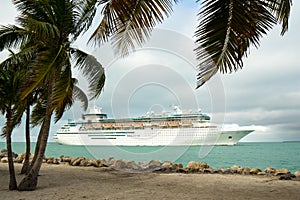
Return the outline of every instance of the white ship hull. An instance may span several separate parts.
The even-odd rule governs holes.
[[[153,129],[149,128],[143,129],[117,130],[92,130],[84,131],[78,130],[74,129],[67,132],[58,132],[53,137],[56,142],[61,144],[70,145],[99,146],[179,146],[202,145],[236,145],[238,141],[254,130],[241,129],[235,130],[222,130],[215,128],[167,128],[165,129],[161,128]]]

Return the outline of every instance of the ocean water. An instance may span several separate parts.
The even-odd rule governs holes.
[[[102,158],[107,159],[112,156],[116,159],[133,160],[137,162],[148,162],[151,160],[158,160],[160,161],[169,160],[176,163],[181,163],[185,166],[190,161],[206,162],[212,167],[216,168],[229,167],[236,165],[244,167],[257,167],[263,170],[267,167],[271,166],[277,169],[286,168],[293,172],[300,171],[300,142],[285,142],[245,143],[239,143],[235,146],[202,146],[180,147],[165,147],[161,146],[149,147],[136,146],[138,147],[113,146],[109,147],[89,146],[76,146],[60,145],[54,142],[50,142],[47,146],[46,153],[46,157],[57,157],[64,155],[74,157],[83,156],[87,158]],[[25,142],[13,142],[13,151],[19,154],[25,152]],[[0,149],[5,149],[7,145],[3,142],[0,142]],[[35,143],[31,143],[32,152],[34,152]]]

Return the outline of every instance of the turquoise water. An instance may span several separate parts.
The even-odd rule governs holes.
[[[181,163],[185,166],[190,161],[199,161],[208,163],[212,167],[216,168],[227,167],[234,165],[238,165],[244,167],[257,167],[263,169],[269,166],[271,166],[277,169],[282,168],[286,168],[293,172],[300,171],[300,142],[272,143],[240,143],[236,146],[207,146],[203,147],[199,146],[187,147],[164,147],[160,146],[154,147],[102,147],[68,146],[50,142],[47,147],[46,153],[46,157],[58,157],[61,155],[67,155],[73,157],[83,156],[89,158],[102,158],[107,159],[112,156],[118,159],[141,161],[147,162],[153,159],[162,161],[167,160],[171,160],[172,162]],[[13,145],[13,151],[17,153],[25,152],[25,143],[21,142],[15,142]],[[4,142],[0,142],[0,149],[5,149],[6,147]],[[34,143],[31,144],[32,152],[34,152]]]

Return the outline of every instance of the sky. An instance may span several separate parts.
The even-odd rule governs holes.
[[[139,116],[149,112],[172,111],[172,105],[180,105],[183,111],[190,112],[200,109],[211,116],[214,122],[228,124],[238,124],[242,126],[250,126],[256,130],[244,138],[242,142],[254,142],[300,140],[300,65],[298,59],[300,55],[300,40],[298,36],[300,31],[300,13],[295,11],[300,9],[300,3],[296,1],[293,2],[288,32],[284,36],[280,36],[280,27],[278,26],[271,30],[268,35],[261,39],[260,48],[251,47],[242,69],[230,74],[218,74],[203,86],[196,90],[197,61],[193,52],[194,44],[194,32],[197,25],[197,13],[200,6],[192,1],[182,1],[174,7],[174,13],[162,24],[158,25],[149,42],[125,58],[116,56],[111,45],[107,44],[100,47],[87,45],[87,41],[97,22],[93,23],[92,29],[85,34],[74,46],[82,49],[94,55],[103,66],[107,77],[103,92],[99,99],[90,102],[90,106],[95,105],[102,108],[102,112],[106,113],[111,117],[118,117]],[[6,0],[1,2],[0,13],[0,25],[14,24],[14,19],[17,13],[10,1]],[[70,118],[78,119],[84,111],[80,107],[80,103],[75,103],[74,107],[69,110],[58,123],[52,126],[50,138],[56,130]],[[24,127],[22,125],[15,130],[13,137],[14,141],[24,140],[22,134]],[[74,75],[79,81],[80,87],[87,90],[85,78],[75,71]],[[0,61],[8,55],[0,52]],[[38,129],[33,129],[33,138],[37,136]]]

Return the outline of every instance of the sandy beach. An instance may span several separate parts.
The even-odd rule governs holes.
[[[8,190],[8,166],[4,163],[0,163],[0,197],[2,200],[7,199],[19,200],[40,199],[49,199],[53,200],[60,199],[140,199],[273,199],[300,199],[300,181],[286,180],[279,180],[278,177],[265,177],[249,175],[248,176],[238,175],[204,174],[159,173],[154,173],[150,172],[144,173],[135,173],[123,171],[109,170],[104,170],[103,168],[87,167],[75,167],[64,164],[56,165],[43,164],[39,177],[38,188],[34,191],[27,192],[11,191]],[[19,173],[21,168],[21,164],[16,164],[17,179],[18,183],[22,177]]]

